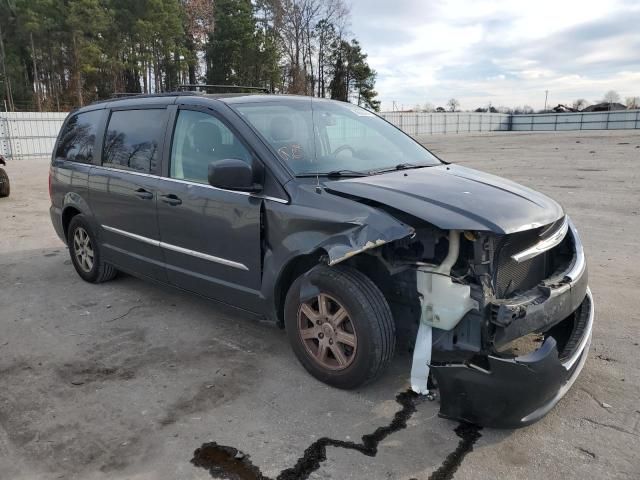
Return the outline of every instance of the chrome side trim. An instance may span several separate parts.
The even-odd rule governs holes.
[[[156,240],[129,232],[105,225],[101,226],[106,230],[118,234],[158,247],[174,251],[206,260],[242,270],[248,271],[250,269],[247,266],[241,263],[219,257],[188,249]]]
[[[219,188],[207,184],[172,178],[159,176],[159,175],[150,174],[124,169],[120,169],[98,165],[91,165],[92,167],[108,171],[112,171],[122,173],[127,173],[144,177],[156,178],[162,180],[191,185],[208,188],[214,190],[237,194],[276,202],[284,204],[289,204],[289,201],[284,199],[263,195],[259,195],[248,192],[244,192]]]
[[[591,341],[594,317],[595,317],[595,309],[592,294],[588,286],[586,294],[590,303],[588,321],[586,329],[578,347],[570,358],[563,362],[563,366],[566,370],[570,370],[583,353],[585,349]]]
[[[120,169],[110,167],[106,167],[101,165],[90,165],[93,167],[99,169],[108,171],[112,171],[120,173],[126,173],[144,177],[158,178],[162,178],[158,176],[151,174],[140,172],[134,170]]]
[[[530,259],[540,254],[553,248],[562,242],[566,235],[569,228],[569,223],[568,216],[565,216],[563,223],[554,234],[549,237],[542,240],[533,246],[513,255],[511,258],[519,263]]]
[[[149,244],[154,246],[159,247],[161,242],[153,239],[122,230],[112,227],[106,225],[102,225],[103,228],[108,231],[124,236]]]
[[[159,242],[161,248],[167,249],[206,260],[224,265],[235,268],[247,271],[249,270],[247,266],[241,263],[218,257],[192,250],[170,244],[163,242]]]

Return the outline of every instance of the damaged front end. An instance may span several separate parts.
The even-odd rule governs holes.
[[[576,229],[566,216],[557,221],[541,227],[505,234],[477,231],[442,230],[427,224],[415,225],[416,235],[367,252],[377,256],[391,274],[387,282],[391,284],[386,293],[399,323],[411,319],[418,323],[411,376],[412,389],[419,393],[428,393],[435,385],[441,398],[440,416],[497,428],[509,428],[527,425],[543,417],[562,397],[575,381],[585,362],[590,343],[594,312],[593,301],[587,285],[587,272],[582,245]]]

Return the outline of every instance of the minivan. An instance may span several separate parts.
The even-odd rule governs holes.
[[[582,243],[574,224],[559,204],[544,195],[510,181],[441,160],[423,146],[376,114],[348,103],[300,96],[237,93],[220,95],[184,92],[171,94],[142,95],[96,103],[74,111],[66,119],[55,144],[50,170],[51,219],[58,235],[67,244],[75,271],[87,282],[100,283],[114,278],[119,271],[168,285],[263,316],[284,328],[297,359],[312,376],[334,387],[352,389],[376,378],[393,357],[399,331],[410,333],[414,359],[407,376],[415,393],[439,395],[441,416],[493,427],[515,427],[530,424],[545,415],[571,387],[584,365],[590,344],[594,313]]]

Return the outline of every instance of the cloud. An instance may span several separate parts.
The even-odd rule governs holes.
[[[640,94],[640,2],[632,0],[593,1],[581,0],[539,0],[535,2],[468,0],[429,1],[407,0],[352,0],[352,30],[369,56],[370,65],[378,72],[377,89],[385,109],[391,109],[392,100],[407,107],[427,102],[444,105],[449,98],[456,96],[466,110],[487,104],[512,106],[527,104],[539,109],[543,106],[545,90],[549,90],[549,104],[570,102],[580,96],[596,102],[608,89],[616,89],[623,97]]]

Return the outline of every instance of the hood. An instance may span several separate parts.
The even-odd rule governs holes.
[[[331,192],[373,201],[405,212],[443,229],[490,231],[499,234],[507,234],[534,228],[552,223],[564,215],[562,207],[558,203],[541,193],[505,179],[468,168],[454,165],[439,166],[399,171],[365,177],[326,182],[325,187]]]

